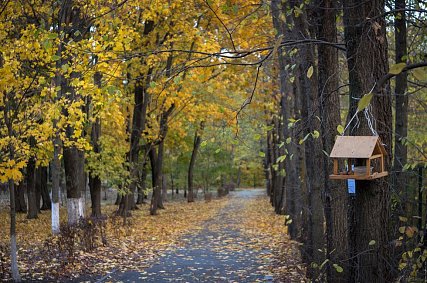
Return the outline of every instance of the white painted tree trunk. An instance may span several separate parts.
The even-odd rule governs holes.
[[[59,202],[56,203],[52,201],[52,206],[51,210],[52,214],[52,232],[54,235],[60,233],[60,219],[59,214],[60,216],[59,209],[60,207]]]
[[[21,279],[18,267],[17,260],[17,250],[16,237],[15,235],[11,235],[11,265],[12,277],[14,282],[21,282]]]
[[[84,216],[84,205],[83,198],[68,198],[67,201],[68,222],[69,225],[73,225],[78,223],[79,219]]]

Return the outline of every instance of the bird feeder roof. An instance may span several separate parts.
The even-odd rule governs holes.
[[[378,136],[337,136],[334,146],[330,154],[330,158],[369,158],[374,155],[379,154],[386,155],[385,149]]]

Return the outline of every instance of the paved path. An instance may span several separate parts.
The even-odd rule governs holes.
[[[260,268],[263,264],[261,257],[268,258],[269,250],[259,251],[251,249],[251,245],[257,239],[249,239],[240,233],[235,227],[245,215],[243,210],[245,202],[264,193],[264,190],[247,190],[232,192],[229,204],[225,207],[213,218],[205,223],[202,229],[196,233],[182,237],[181,247],[167,251],[150,267],[143,272],[132,271],[118,272],[102,279],[106,282],[262,282],[269,278],[262,274]]]

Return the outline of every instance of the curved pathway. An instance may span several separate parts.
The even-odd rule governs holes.
[[[255,250],[250,248],[256,239],[250,239],[243,235],[236,227],[245,215],[244,210],[245,203],[249,200],[264,194],[264,190],[257,189],[232,192],[228,203],[216,216],[205,223],[202,229],[186,236],[181,239],[181,245],[172,248],[157,259],[155,263],[143,272],[132,271],[116,272],[99,280],[98,282],[222,282],[263,282],[272,280],[270,275],[264,275],[263,268],[271,253],[267,250]]]

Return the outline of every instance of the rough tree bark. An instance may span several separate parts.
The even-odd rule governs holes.
[[[324,180],[325,192],[324,205],[326,224],[327,252],[327,257],[329,261],[327,265],[327,278],[328,282],[347,282],[349,278],[349,273],[350,267],[348,262],[349,256],[348,219],[348,195],[345,182],[340,181],[330,181],[327,175],[332,174],[332,169],[333,165],[328,156],[323,155],[323,170],[326,172]],[[331,152],[337,131],[337,126],[341,124],[340,113],[340,102],[338,89],[339,83],[338,56],[338,49],[331,46],[323,45],[318,45],[318,92],[320,104],[321,124],[321,135],[324,151],[328,153]],[[336,22],[337,18],[338,2],[334,0],[316,0],[317,39],[329,42],[337,42],[337,29]],[[343,271],[339,273],[331,267],[332,263],[343,267]]]
[[[376,83],[388,73],[388,60],[386,30],[386,23],[384,17],[384,0],[367,1],[343,0],[345,35],[345,39],[347,50],[347,59],[349,74],[349,88],[350,106],[349,117],[353,116],[357,108],[358,99],[372,90],[375,94],[371,102],[373,118],[379,135],[385,146],[388,155],[385,160],[385,167],[387,171],[390,167],[392,140],[392,109],[389,85],[385,84],[377,87]],[[392,281],[390,277],[387,252],[388,241],[387,234],[389,222],[389,177],[368,181],[356,181],[356,187],[354,240],[354,255],[356,259],[356,268],[352,273],[352,279],[356,282],[388,282]],[[351,131],[351,135],[373,135],[362,112],[358,113],[360,126]],[[353,129],[354,123],[348,128]]]
[[[319,103],[317,93],[317,75],[314,56],[315,51],[313,46],[308,45],[304,45],[298,48],[297,74],[296,79],[297,87],[297,91],[296,95],[301,97],[302,101],[301,113],[302,121],[304,124],[303,132],[305,137],[309,136],[304,143],[305,151],[306,184],[309,195],[308,203],[309,215],[309,228],[305,250],[309,256],[310,262],[314,262],[319,265],[323,263],[324,259],[324,216],[322,196],[324,188],[323,154],[321,150],[322,146],[322,142],[320,138],[312,137],[315,132],[320,132],[320,125],[319,121],[315,116],[320,117],[319,108]],[[310,38],[309,29],[307,22],[307,9],[306,8],[299,16],[292,12],[294,24],[293,30],[296,39],[302,40],[306,38]],[[300,7],[303,1],[289,1],[290,8]],[[311,269],[310,274],[313,278],[317,278],[316,270]]]
[[[190,160],[188,172],[188,202],[194,202],[193,181],[193,179],[194,167],[197,155],[201,142],[201,136],[204,128],[204,124],[203,120],[200,124],[200,125],[199,129],[196,129],[193,144],[193,148]]]
[[[408,95],[406,94],[407,88],[407,72],[402,72],[396,76],[395,85],[395,120],[394,155],[393,174],[395,189],[400,195],[406,195],[407,191],[406,189],[407,179],[405,172],[403,172],[403,167],[407,162],[407,146],[403,143],[408,133]],[[405,12],[401,12],[394,18],[395,48],[395,59],[396,63],[406,63],[407,59],[407,39],[406,16]],[[395,0],[395,9],[405,9],[406,5],[405,0]],[[404,202],[409,201],[406,197],[403,201],[402,206],[405,210],[405,206]]]

